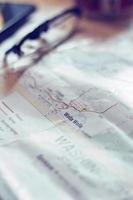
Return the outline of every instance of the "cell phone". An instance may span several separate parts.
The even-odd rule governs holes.
[[[22,25],[24,25],[28,19],[28,18],[32,12],[33,13],[36,9],[37,8],[33,5],[28,4],[24,4],[6,3],[0,3],[0,44],[4,41],[9,37],[13,35]]]

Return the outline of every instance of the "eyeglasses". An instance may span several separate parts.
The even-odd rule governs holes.
[[[76,7],[70,9],[66,10],[60,14],[48,20],[41,24],[31,32],[26,35],[16,44],[7,51],[6,51],[3,63],[3,67],[5,70],[14,72],[19,70],[23,70],[31,66],[37,62],[46,54],[68,39],[74,32],[76,28],[78,20],[77,19],[81,16],[80,9]]]

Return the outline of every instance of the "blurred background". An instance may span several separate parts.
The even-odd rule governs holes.
[[[118,34],[126,30],[130,27],[132,21],[133,9],[133,0],[79,0],[19,0],[13,1],[9,0],[7,1],[0,1],[1,3],[0,9],[1,13],[4,13],[6,17],[4,17],[5,19],[12,12],[16,13],[15,8],[14,6],[12,10],[3,4],[7,2],[9,3],[26,4],[36,5],[35,6],[41,10],[42,10],[43,15],[51,17],[51,16],[55,16],[63,10],[67,8],[70,8],[71,6],[78,5],[82,11],[82,15],[84,20],[80,20],[79,25],[80,23],[82,32],[86,31],[88,36],[93,38],[96,39],[105,40]],[[1,14],[0,21],[0,26],[2,30],[4,23],[3,17],[2,14]],[[20,12],[20,8],[16,10]],[[38,20],[34,19],[34,23]]]
[[[0,1],[3,4],[0,6],[0,10],[2,11],[4,7],[3,3],[9,2],[12,3],[26,3],[35,5],[40,8],[45,10],[46,11],[47,11],[49,7],[52,11],[52,7],[57,8],[61,8],[61,9],[70,7],[77,4],[81,9],[84,16],[88,18],[95,19],[96,21],[100,19],[102,21],[113,22],[113,24],[117,22],[117,26],[121,25],[127,26],[129,22],[132,17],[133,13],[133,0],[81,0],[83,1],[79,0],[19,0],[13,1],[9,0],[7,1]],[[0,16],[0,24],[1,28],[3,24],[3,18],[4,17]],[[9,13],[9,8],[8,11]],[[119,24],[118,22],[119,20]]]

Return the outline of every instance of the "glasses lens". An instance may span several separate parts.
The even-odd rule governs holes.
[[[57,19],[51,23],[50,28],[47,33],[42,33],[41,38],[45,39],[47,42],[48,43],[49,43],[51,47],[53,47],[61,43],[67,39],[75,30],[77,23],[77,17],[71,14],[67,14]]]
[[[10,58],[6,59],[10,62],[8,62],[8,66],[12,66],[11,70],[14,71],[16,71],[20,69],[24,69],[31,66],[37,62],[43,56],[54,48],[56,47],[67,39],[74,31],[76,27],[77,23],[77,17],[72,14],[65,14],[65,15],[53,19],[53,21],[51,20],[49,28],[47,32],[43,32],[38,39],[34,40],[27,40],[21,45],[21,49],[22,55],[23,56],[19,57],[15,55],[15,58],[10,60]]]

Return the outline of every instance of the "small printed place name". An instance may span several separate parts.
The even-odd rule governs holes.
[[[79,120],[74,119],[72,115],[70,115],[67,111],[64,115],[66,118],[76,126],[79,128],[82,128],[83,126],[83,124],[78,121]]]

